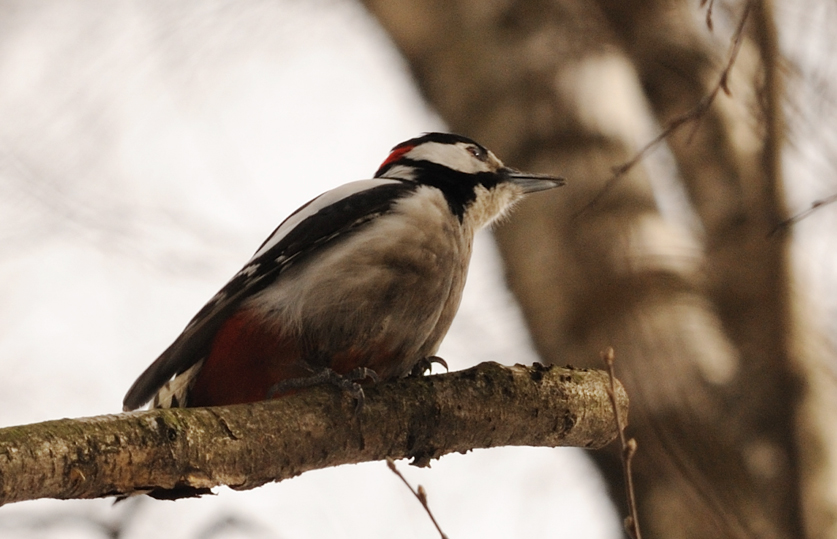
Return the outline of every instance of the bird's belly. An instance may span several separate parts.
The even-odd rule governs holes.
[[[439,229],[439,223],[425,223],[400,219],[390,227],[385,220],[376,224],[377,229],[347,240],[324,251],[309,264],[296,267],[281,277],[281,286],[271,287],[248,302],[245,307],[260,315],[268,325],[286,335],[293,335],[300,340],[303,359],[314,369],[329,367],[344,374],[358,367],[372,368],[383,379],[398,377],[410,371],[417,361],[435,352],[448,327],[439,332],[437,325],[443,312],[449,312],[452,298],[458,304],[467,269],[468,256],[463,256],[463,246],[470,250],[470,242],[464,242],[457,229],[452,226],[442,235],[429,233]]]

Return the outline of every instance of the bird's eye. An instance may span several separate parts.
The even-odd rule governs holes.
[[[467,149],[471,154],[479,160],[483,162],[487,160],[487,154],[486,150],[481,147],[473,145],[468,145]]]

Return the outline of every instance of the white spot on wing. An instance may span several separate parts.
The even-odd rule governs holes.
[[[287,218],[273,234],[254,255],[251,260],[258,258],[277,244],[292,230],[303,221],[326,207],[354,194],[386,184],[398,183],[398,180],[384,179],[378,179],[362,180],[348,183],[326,192],[314,199],[306,206]]]
[[[187,393],[204,362],[203,359],[193,366],[164,384],[158,391],[153,398],[151,408],[163,408],[182,407],[186,402]]]

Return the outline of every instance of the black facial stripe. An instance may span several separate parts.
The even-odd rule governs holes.
[[[450,133],[429,132],[419,137],[408,140],[401,143],[392,148],[391,154],[401,148],[409,147],[410,148],[416,147],[428,142],[434,142],[442,144],[453,145],[463,143],[474,147],[476,151],[475,157],[482,161],[486,161],[489,153],[487,149],[475,141],[467,137]],[[399,159],[387,163],[379,168],[374,177],[386,177],[386,173],[396,165],[404,163],[405,159]]]
[[[408,159],[401,159],[398,164],[411,167],[415,172],[416,176],[415,181],[419,184],[432,186],[437,188],[443,193],[451,211],[462,222],[467,208],[476,198],[475,189],[479,184],[489,190],[505,179],[503,172],[490,172],[470,173],[460,172],[430,161],[419,161]]]

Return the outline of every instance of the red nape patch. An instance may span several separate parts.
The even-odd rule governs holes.
[[[380,166],[379,171],[390,164],[398,160],[405,154],[415,147],[412,145],[407,145],[403,146],[399,146],[394,149]]]
[[[248,311],[239,311],[224,323],[214,339],[210,353],[199,372],[189,393],[188,404],[193,407],[227,405],[265,400],[271,387],[281,380],[307,377],[311,375],[301,358],[301,348],[296,339],[286,336],[279,330],[265,325],[260,317]]]

